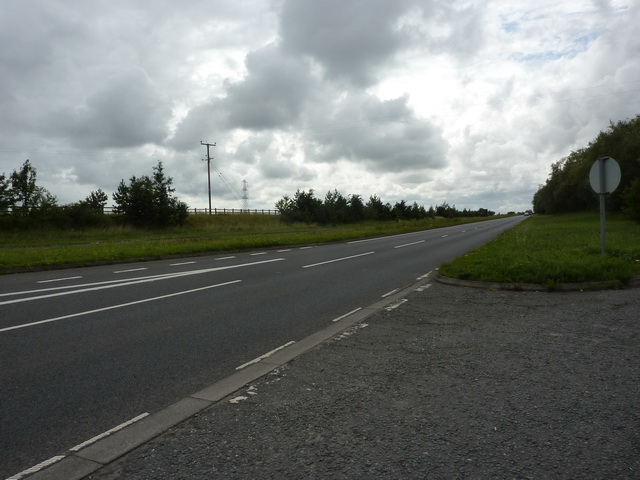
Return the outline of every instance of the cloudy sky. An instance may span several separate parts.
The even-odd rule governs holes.
[[[208,206],[206,149],[200,142],[211,142],[213,207],[240,208],[246,180],[249,208],[273,208],[277,199],[312,188],[321,199],[330,190],[361,195],[365,201],[373,194],[392,204],[401,199],[428,207],[446,202],[460,208],[487,208],[500,212],[529,209],[534,191],[546,180],[551,163],[584,146],[613,121],[630,119],[640,113],[640,3],[636,0],[225,0],[1,0],[0,7],[0,173],[10,173],[28,158],[37,170],[39,182],[63,204],[78,201],[99,187],[110,195],[121,180],[150,173],[159,159],[174,182],[177,196],[192,207]]]

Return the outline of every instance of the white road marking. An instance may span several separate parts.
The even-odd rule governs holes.
[[[303,266],[302,268],[309,268],[327,264],[341,261],[368,255],[376,253],[373,251],[365,253],[351,256],[339,258],[327,261]]]
[[[401,245],[395,246],[394,249],[403,248],[405,247],[414,245],[423,243],[426,241],[424,240],[420,240],[422,241],[418,241]]]
[[[266,353],[265,354],[250,361],[237,367],[236,366],[236,370],[239,370],[244,368],[252,364],[257,363],[262,360],[287,347],[295,343],[294,341],[290,341],[283,345],[282,345],[271,351]]]
[[[255,253],[251,253],[250,256],[255,256],[264,255],[268,253],[266,252],[257,252]]]
[[[337,322],[343,319],[348,317],[353,314],[362,309],[362,307],[359,307],[343,315],[332,320],[333,322]]]
[[[421,292],[431,287],[433,285],[431,284],[427,284],[417,288],[417,289],[414,291]]]
[[[292,251],[292,249],[284,249],[276,251],[279,253],[288,252]]]
[[[115,274],[118,274],[134,272],[147,270],[149,268],[143,267],[145,268],[137,268],[124,270],[116,271],[112,272]]]
[[[441,238],[445,238],[449,236],[447,233],[446,235],[442,235]]]
[[[65,454],[60,456],[56,456],[49,459],[21,472],[17,474],[7,478],[6,480],[19,480],[23,478],[39,471],[65,458]]]
[[[123,280],[115,280],[70,286],[59,287],[27,291],[0,294],[0,297],[5,296],[12,296],[61,290],[66,290],[74,288],[79,290],[54,293],[0,302],[0,306],[8,304],[24,302],[72,294],[131,285],[169,279],[174,279],[180,277],[208,273],[216,271],[226,270],[286,260],[283,258],[278,258],[263,261],[197,270],[149,276]]]
[[[108,436],[132,424],[149,415],[150,414],[146,412],[142,414],[137,416],[132,419],[98,435],[97,435],[86,441],[71,448],[70,451],[74,451],[76,452],[89,445],[94,443],[99,440]]]
[[[405,299],[401,299],[397,301],[385,308],[385,310],[390,311],[397,308],[402,304],[407,302],[409,300]]]
[[[56,282],[67,281],[78,279],[82,279],[82,276],[72,276],[74,277],[55,278],[57,279],[44,280],[35,282],[39,284]]]
[[[180,266],[185,265],[194,264],[197,262],[193,261],[187,261],[189,262],[185,262],[170,264],[170,266]]]
[[[302,250],[315,248],[312,246],[306,246],[305,247],[301,247],[298,249]]]
[[[417,280],[421,280],[426,278],[430,276],[432,272],[433,271],[430,271],[428,272],[424,275],[420,277],[417,278]]]
[[[217,261],[223,260],[234,259],[237,257],[235,256],[225,256],[227,257],[222,257],[214,259]]]
[[[130,306],[164,299],[195,292],[220,287],[241,282],[241,280],[227,282],[198,288],[150,298],[125,303],[77,313],[62,316],[24,324],[4,328],[0,329],[0,333],[13,330],[49,323],[67,319],[116,309]]]
[[[389,292],[382,295],[381,298],[384,298],[394,294],[395,293],[399,291],[399,288],[397,288]]]

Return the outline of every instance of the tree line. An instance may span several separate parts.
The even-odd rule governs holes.
[[[367,220],[373,221],[418,220],[439,216],[449,218],[459,217],[492,216],[495,212],[482,208],[476,211],[465,209],[461,211],[445,202],[441,205],[432,206],[426,209],[415,202],[410,205],[404,200],[396,202],[393,206],[389,203],[385,203],[376,195],[372,195],[369,200],[365,203],[360,195],[354,194],[345,196],[336,190],[327,192],[324,199],[316,197],[312,189],[308,191],[299,190],[291,197],[286,195],[275,204],[276,208],[279,212],[283,221],[288,222],[314,223],[321,224],[336,224],[355,223]]]
[[[594,162],[601,157],[612,157],[619,163],[621,171],[621,181],[617,189],[608,196],[606,204],[608,210],[625,214],[636,221],[640,221],[640,114],[633,119],[610,124],[606,130],[600,132],[597,137],[584,148],[572,152],[566,157],[551,165],[551,171],[545,183],[539,187],[533,198],[534,213],[551,214],[589,210],[597,211],[600,199],[589,184],[589,172]]]
[[[54,226],[60,228],[79,228],[108,226],[114,222],[121,222],[139,227],[162,227],[182,224],[188,215],[188,206],[174,196],[173,179],[165,174],[161,161],[153,168],[152,175],[134,176],[126,183],[123,178],[112,196],[115,203],[114,213],[119,214],[115,216],[106,216],[103,212],[109,197],[101,189],[91,192],[84,200],[66,205],[58,205],[57,198],[45,189],[37,184],[37,170],[27,159],[20,169],[14,170],[10,175],[0,174],[0,213],[4,213],[2,220],[3,225],[19,228],[27,228],[35,226]]]

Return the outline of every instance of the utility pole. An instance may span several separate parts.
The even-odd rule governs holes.
[[[211,215],[212,211],[211,196],[211,191],[210,170],[210,159],[211,161],[210,152],[210,147],[215,146],[216,146],[216,143],[206,143],[202,141],[201,140],[201,145],[205,145],[207,148],[207,154],[208,176],[208,184],[209,206],[209,214]]]
[[[243,187],[242,190],[242,209],[247,210],[249,209],[249,205],[248,200],[249,199],[248,192],[248,183],[245,178],[242,182]]]

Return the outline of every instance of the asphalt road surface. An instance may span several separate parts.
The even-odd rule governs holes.
[[[481,245],[522,220],[521,216],[473,224],[347,243],[239,253],[110,266],[0,276],[0,431],[0,478],[8,477],[64,452],[124,422],[158,410],[233,373],[236,368],[269,351],[320,330],[335,319],[358,310],[407,285],[446,262]]]

